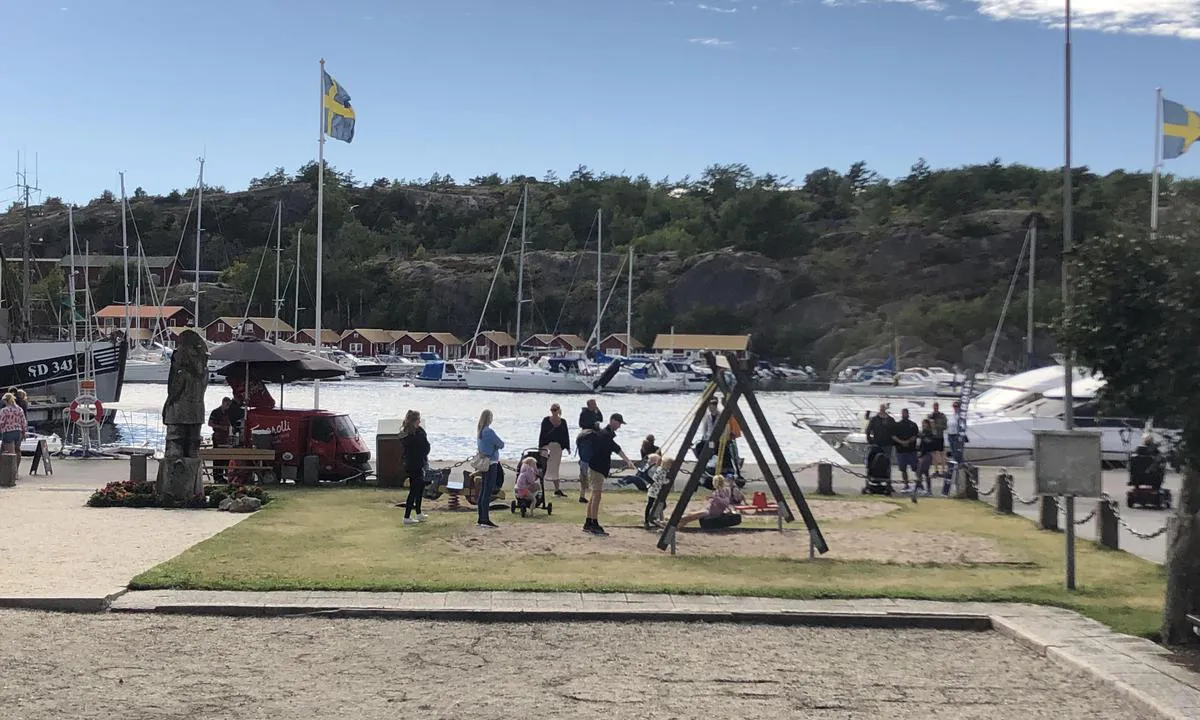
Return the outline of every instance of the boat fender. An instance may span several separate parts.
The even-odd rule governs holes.
[[[69,405],[69,415],[71,422],[84,427],[92,427],[104,418],[104,410],[102,404],[95,396],[87,395],[80,395]],[[82,413],[78,410],[82,406],[91,406],[91,411]]]

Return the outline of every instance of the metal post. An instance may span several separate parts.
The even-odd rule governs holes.
[[[124,172],[119,173],[120,181],[121,204],[122,214],[121,220],[124,290],[124,329],[125,335],[124,342],[128,348],[130,337],[130,318],[128,262],[127,216],[128,212],[126,200],[124,180]]]
[[[1073,187],[1072,164],[1072,75],[1071,10],[1070,0],[1066,0],[1065,15],[1065,36],[1064,58],[1065,62],[1064,145],[1064,180],[1063,197],[1064,201],[1062,279],[1062,296],[1064,312],[1069,312],[1070,307],[1068,266],[1073,244]],[[1067,431],[1074,430],[1073,387],[1073,362],[1072,353],[1068,351],[1064,359],[1064,426]],[[1073,555],[1068,561],[1073,569]],[[1069,541],[1068,547],[1073,548]]]
[[[1066,541],[1066,590],[1075,590],[1076,586],[1075,569],[1075,553],[1074,549],[1075,535],[1074,523],[1075,509],[1075,497],[1068,494],[1065,498],[1065,525],[1064,529]]]
[[[1163,111],[1163,93],[1162,88],[1156,88],[1156,117],[1154,141],[1154,162],[1152,168],[1151,234],[1151,239],[1155,239],[1157,234],[1158,226],[1159,196],[1160,172],[1162,161],[1162,153],[1163,123],[1162,115]]]
[[[326,125],[326,114],[324,102],[324,58],[320,62],[320,119],[318,169],[318,180],[316,258],[316,274],[314,340],[316,353],[320,357],[322,328],[322,317],[323,227],[324,150]],[[320,380],[316,378],[313,382],[314,394],[314,409],[320,409]]]
[[[602,229],[603,225],[602,216],[602,210],[597,210],[597,252],[596,275],[596,303],[597,309],[595,331],[595,340],[598,349],[601,338],[601,318],[603,311],[602,304]]]
[[[522,317],[524,297],[523,289],[524,275],[524,266],[526,243],[528,192],[527,184],[523,186],[522,205],[521,239],[519,252],[518,271],[517,305],[516,310],[516,329],[517,351],[519,355],[523,340],[522,333]]]
[[[1034,215],[1031,222],[1030,233],[1030,249],[1028,275],[1027,322],[1027,369],[1033,369],[1035,361],[1034,338],[1034,310],[1037,236],[1038,224],[1038,217]]]
[[[200,264],[202,229],[202,213],[205,158],[198,158],[200,168],[199,171],[197,191],[197,220],[195,252],[194,301],[194,325],[198,332],[202,326],[200,315]]]

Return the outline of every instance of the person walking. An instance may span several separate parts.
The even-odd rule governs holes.
[[[580,431],[576,438],[576,450],[579,455],[579,478],[580,488],[579,503],[584,504],[589,503],[585,493],[585,489],[589,483],[588,468],[592,445],[590,435],[600,430],[603,423],[603,414],[600,410],[595,399],[589,399],[580,414],[578,421]]]
[[[611,471],[613,453],[619,454],[627,467],[632,467],[632,463],[615,440],[615,433],[624,424],[623,415],[614,413],[605,427],[592,435],[588,475],[588,479],[591,486],[592,496],[588,503],[583,531],[598,536],[607,536],[608,534],[598,522],[598,515],[601,503],[604,482]]]
[[[409,490],[405,503],[404,525],[414,525],[428,518],[422,511],[422,502],[425,485],[424,478],[430,450],[430,445],[418,411],[408,410],[401,428],[400,436],[403,449],[405,473],[409,484]]]
[[[491,409],[485,409],[481,414],[477,426],[477,451],[491,462],[484,474],[477,502],[479,527],[489,529],[499,527],[491,521],[489,511],[490,502],[498,484],[500,474],[499,451],[506,445],[491,426],[494,417]]]
[[[0,449],[3,453],[20,455],[20,445],[26,435],[27,425],[25,413],[16,402],[16,396],[12,393],[6,393],[3,397],[4,408],[0,410]]]
[[[567,423],[563,420],[559,403],[553,403],[550,408],[550,415],[542,419],[538,447],[544,452],[546,459],[545,479],[552,482],[554,489],[554,495],[558,497],[566,497],[566,493],[561,490],[560,483],[560,471],[561,459],[564,452],[570,452],[571,448]]]

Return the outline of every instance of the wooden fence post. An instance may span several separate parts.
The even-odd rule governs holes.
[[[998,513],[1011,515],[1014,511],[1013,507],[1014,503],[1012,484],[1012,476],[1004,472],[997,474],[996,485],[996,510]]]
[[[1098,502],[1097,511],[1097,541],[1100,546],[1113,550],[1119,550],[1119,532],[1117,515],[1107,499],[1102,499]]]
[[[1059,531],[1058,514],[1058,508],[1057,497],[1050,495],[1043,495],[1039,497],[1040,512],[1039,517],[1039,526],[1042,530]]]
[[[818,478],[817,493],[820,495],[835,495],[832,484],[832,465],[828,463],[820,463],[818,466]]]

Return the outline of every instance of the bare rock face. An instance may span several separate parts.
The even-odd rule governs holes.
[[[776,262],[758,254],[738,252],[717,252],[703,255],[678,278],[668,295],[672,308],[680,312],[701,307],[718,306],[732,311],[755,310],[767,310],[787,299],[787,284]]]

